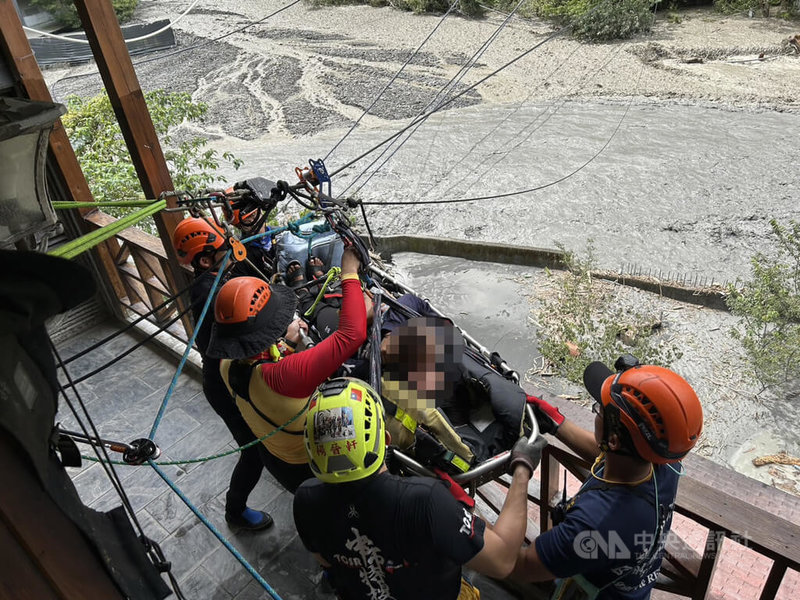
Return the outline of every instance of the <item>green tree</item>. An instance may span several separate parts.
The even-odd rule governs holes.
[[[733,335],[741,341],[750,361],[752,373],[766,389],[778,390],[796,380],[800,373],[800,223],[791,220],[787,226],[783,226],[773,219],[770,223],[777,248],[774,257],[759,252],[751,260],[751,280],[729,286],[727,303],[733,314],[740,318],[740,328],[733,331]]]
[[[67,27],[74,29],[81,28],[81,23],[76,9],[73,0],[31,0],[32,5],[36,6],[49,13],[60,23]],[[120,23],[124,23],[131,18],[138,4],[139,0],[111,0],[116,16]]]
[[[90,99],[71,96],[67,99],[68,112],[62,119],[63,123],[96,201],[111,201],[144,199],[143,193],[119,126],[107,95],[103,93]],[[186,121],[193,122],[202,121],[207,111],[207,104],[193,102],[190,94],[155,90],[144,95],[154,126],[162,145],[175,189],[193,191],[209,187],[220,179],[215,174],[222,160],[232,163],[236,169],[242,162],[227,151],[220,157],[216,150],[206,148],[208,141],[206,137],[196,136],[176,141],[170,134],[170,130]],[[115,216],[129,213],[130,209],[119,208],[106,211]]]

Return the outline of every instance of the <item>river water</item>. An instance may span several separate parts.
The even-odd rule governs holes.
[[[374,231],[384,234],[417,234],[503,242],[540,247],[562,246],[583,253],[591,240],[599,267],[641,272],[706,283],[731,281],[749,274],[749,260],[756,251],[770,251],[769,220],[798,219],[797,191],[800,187],[796,142],[800,129],[800,115],[793,113],[733,111],[713,107],[635,103],[629,104],[568,103],[560,106],[475,106],[434,115],[399,148],[376,163],[382,167],[366,182],[362,174],[379,151],[333,177],[333,193],[352,192],[366,202],[434,200],[500,195],[541,186],[549,187],[520,195],[447,205],[369,206],[368,215]],[[326,155],[344,133],[330,130],[302,139],[241,140],[223,135],[212,141],[215,149],[231,151],[245,161],[239,172],[224,172],[226,178],[242,178],[255,174],[294,181],[293,167]],[[399,127],[354,131],[326,161],[330,173],[392,135]]]

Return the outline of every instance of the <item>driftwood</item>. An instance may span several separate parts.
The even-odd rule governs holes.
[[[767,455],[754,458],[752,462],[754,466],[761,466],[769,464],[778,464],[795,465],[800,466],[800,458],[794,457],[783,451],[777,454]]]

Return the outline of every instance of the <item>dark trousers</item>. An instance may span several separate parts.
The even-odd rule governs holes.
[[[294,494],[299,486],[306,480],[315,477],[307,463],[299,464],[293,464],[287,463],[271,454],[267,448],[262,444],[257,445],[260,457],[263,464],[272,475],[285,489]]]
[[[222,418],[237,444],[241,447],[257,439],[243,418],[223,381],[219,371],[219,360],[205,359],[203,363],[203,389],[206,399],[217,414]],[[264,466],[258,449],[264,445],[259,443],[240,452],[238,461],[232,473],[226,499],[226,515],[239,516],[245,510],[248,497],[259,481]]]

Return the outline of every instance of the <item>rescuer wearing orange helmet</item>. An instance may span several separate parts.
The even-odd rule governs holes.
[[[557,580],[554,598],[643,600],[648,598],[659,572],[682,467],[679,462],[695,445],[702,431],[703,414],[699,399],[689,383],[674,371],[658,366],[642,365],[630,354],[616,360],[614,373],[602,363],[593,362],[584,370],[584,383],[594,400],[594,432],[587,431],[568,420],[554,407],[540,398],[530,397],[541,431],[554,435],[582,457],[595,463],[581,489],[569,500],[559,504],[553,514],[554,527],[538,537],[532,545],[521,549],[513,575],[514,579],[527,582]]]
[[[199,322],[201,313],[216,278],[218,266],[224,255],[226,248],[226,234],[216,225],[203,218],[189,217],[180,222],[173,233],[173,243],[181,263],[194,267],[195,279],[190,292],[191,304],[195,325]],[[234,403],[221,377],[219,369],[220,360],[207,355],[213,317],[210,310],[198,329],[195,341],[202,359],[203,392],[210,405],[223,420],[237,444],[243,447],[256,439]],[[273,520],[269,514],[246,507],[247,499],[260,479],[263,467],[257,448],[251,446],[241,451],[231,477],[226,498],[226,520],[232,529],[260,530],[272,526]]]
[[[315,346],[300,352],[294,349],[307,325],[296,315],[297,297],[291,288],[250,277],[234,278],[221,287],[215,302],[215,321],[208,350],[210,355],[222,359],[220,369],[224,381],[242,415],[254,434],[264,440],[256,446],[264,465],[281,485],[293,493],[304,480],[312,476],[303,442],[304,418],[310,397],[317,387],[337,370],[347,358],[354,354],[366,339],[366,313],[358,272],[361,263],[357,250],[347,248],[342,259],[341,276],[343,297],[338,326],[334,333]]]

